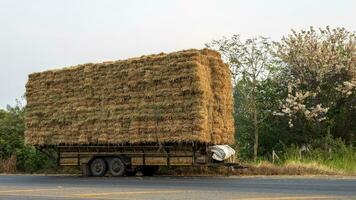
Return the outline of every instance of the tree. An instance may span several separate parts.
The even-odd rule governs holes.
[[[24,137],[25,123],[24,118],[25,114],[25,110],[20,101],[17,101],[17,105],[13,107],[7,105],[7,109],[5,110],[0,109],[0,158],[5,160],[11,158],[11,156],[16,156],[16,169],[21,171],[28,172],[34,172],[45,167],[54,167],[54,162],[48,158],[42,153],[37,150],[33,147],[26,145],[24,141]]]
[[[23,107],[19,106],[12,107],[8,106],[7,110],[1,110],[0,108],[0,157],[7,158],[5,157],[10,157],[16,150],[20,148],[24,145],[23,136],[25,128],[24,121],[24,111]]]
[[[211,43],[206,45],[208,48],[212,48],[221,52],[223,59],[229,64],[233,78],[234,92],[235,99],[239,99],[235,104],[235,118],[241,116],[247,116],[251,118],[253,126],[254,138],[253,156],[255,160],[258,156],[259,136],[259,127],[269,110],[259,110],[258,104],[264,102],[258,102],[257,97],[259,92],[261,92],[259,86],[263,80],[267,79],[273,75],[271,68],[274,67],[273,57],[271,53],[272,45],[268,39],[263,37],[254,38],[243,41],[241,40],[239,35],[235,35],[230,38],[224,38],[220,40],[215,40]],[[240,107],[238,103],[242,103]]]
[[[284,71],[284,75],[281,79],[281,84],[288,85],[288,94],[281,104],[281,110],[274,114],[288,117],[290,128],[300,129],[296,132],[303,136],[304,143],[313,138],[319,138],[331,133],[336,137],[341,137],[349,141],[354,141],[355,133],[355,106],[356,100],[355,96],[356,82],[356,38],[355,33],[347,31],[343,28],[339,28],[331,29],[327,27],[323,29],[316,30],[312,27],[308,30],[298,32],[294,31],[289,35],[276,44],[277,48],[275,55],[279,58]]]

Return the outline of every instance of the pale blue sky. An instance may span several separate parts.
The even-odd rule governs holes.
[[[278,40],[281,36],[289,33],[291,28],[298,29],[305,29],[311,26],[322,27],[329,25],[333,27],[342,26],[352,31],[356,30],[356,1],[352,0],[257,0],[253,1],[227,0],[135,0],[60,0],[56,1],[52,0],[0,0],[0,108],[5,108],[7,104],[14,105],[15,99],[20,97],[25,91],[25,84],[29,73],[55,68],[83,63],[122,59],[147,54],[175,51],[190,48],[201,48],[211,40],[234,34],[240,34],[245,38],[262,35]]]

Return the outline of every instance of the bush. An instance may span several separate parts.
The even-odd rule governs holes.
[[[24,146],[24,148],[20,149],[18,149],[16,153],[17,157],[17,163],[16,167],[18,171],[25,172],[33,173],[39,170],[46,168],[51,168],[55,167],[55,165],[54,161],[49,159],[46,155],[32,147]]]
[[[37,171],[41,169],[53,167],[55,166],[55,162],[49,159],[46,155],[32,147],[24,144],[24,132],[25,128],[24,119],[24,114],[25,110],[20,105],[15,107],[10,107],[6,110],[0,110],[0,166],[0,172],[4,172],[8,173],[12,172],[27,172],[32,173]]]

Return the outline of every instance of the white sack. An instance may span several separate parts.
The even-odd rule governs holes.
[[[215,145],[210,147],[211,148],[211,152],[213,152],[212,158],[215,160],[220,161],[226,160],[226,159],[230,158],[230,157],[235,155],[235,150],[229,146],[227,145]]]

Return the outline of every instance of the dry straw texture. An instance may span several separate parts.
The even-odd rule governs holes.
[[[232,86],[228,66],[222,62],[220,54],[212,50],[205,49],[201,50],[188,50],[166,54],[151,55],[119,61],[80,65],[63,69],[31,74],[26,87],[27,104],[26,109],[26,142],[33,145],[86,144],[116,144],[169,143],[199,142],[213,144],[229,144],[234,142],[233,136],[234,130],[232,112]]]

